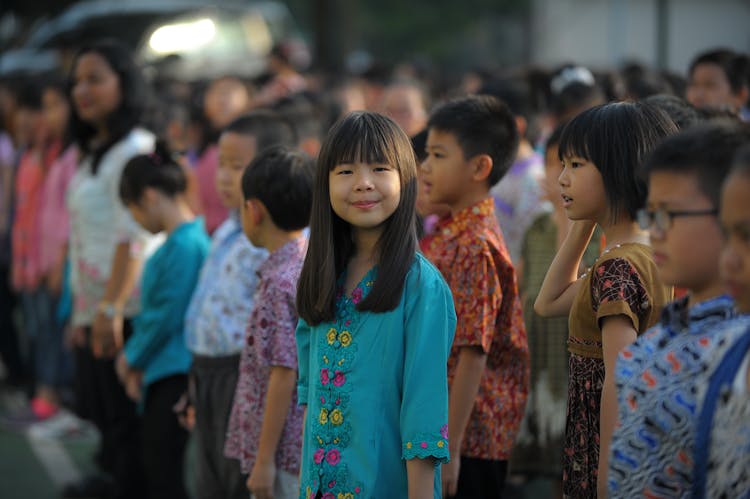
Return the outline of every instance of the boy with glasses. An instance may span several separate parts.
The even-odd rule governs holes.
[[[695,425],[703,399],[694,381],[705,371],[708,361],[716,356],[723,343],[711,339],[717,324],[735,315],[734,302],[725,292],[719,273],[719,261],[723,240],[721,228],[717,217],[722,183],[727,175],[735,153],[743,143],[750,141],[748,129],[735,124],[714,123],[695,127],[667,139],[655,149],[643,168],[649,183],[647,208],[637,213],[641,227],[650,231],[654,260],[665,283],[687,289],[689,294],[665,307],[660,323],[619,354],[616,371],[619,421],[612,438],[608,480],[610,497],[682,497],[690,494],[692,478],[692,458],[695,439]]]

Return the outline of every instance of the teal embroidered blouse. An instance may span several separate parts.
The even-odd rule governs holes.
[[[436,464],[434,498],[441,498],[440,464],[448,461],[448,392],[446,367],[456,323],[452,294],[438,270],[418,253],[407,275],[400,303],[394,310],[384,313],[360,312],[355,307],[367,294],[376,278],[377,268],[371,269],[349,296],[339,293],[334,321],[313,326],[300,319],[296,333],[299,368],[298,397],[300,405],[307,405],[302,460],[300,498],[314,498],[319,490],[324,499],[351,499],[407,496],[406,460],[433,457]]]

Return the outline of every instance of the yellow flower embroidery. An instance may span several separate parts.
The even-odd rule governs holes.
[[[343,415],[341,410],[339,409],[334,409],[330,414],[330,420],[333,425],[341,425],[343,422]]]
[[[354,497],[352,493],[339,493],[337,497],[337,499],[354,499]]]
[[[320,424],[323,425],[327,424],[328,420],[328,410],[324,408],[322,408],[320,413],[319,420]]]
[[[411,442],[407,442],[406,444],[406,448],[409,449],[413,448],[412,447],[412,443]]]
[[[306,489],[306,499],[311,499],[312,497],[312,491],[310,487],[308,486]]]
[[[444,443],[443,441],[439,441],[438,440],[437,445],[439,448],[443,448],[444,447]]]
[[[350,332],[345,330],[340,333],[338,338],[340,342],[343,347],[347,347],[351,344],[352,340],[352,337]]]
[[[329,359],[328,358],[325,354],[323,357],[323,360],[326,365],[327,364],[329,363]]]
[[[327,334],[327,341],[329,345],[333,345],[336,341],[337,333],[336,329],[332,328],[330,328]]]

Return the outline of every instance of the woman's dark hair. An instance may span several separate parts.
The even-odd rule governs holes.
[[[678,132],[678,128],[666,113],[653,106],[638,102],[621,102],[597,106],[583,112],[571,120],[565,127],[560,138],[559,151],[560,159],[576,156],[587,160],[594,164],[601,174],[610,210],[611,222],[617,221],[623,210],[631,219],[635,219],[636,211],[644,206],[647,194],[646,184],[637,172],[647,156],[663,138]]]
[[[91,143],[92,138],[96,135],[97,130],[93,124],[83,121],[77,113],[74,105],[71,110],[71,125],[73,137],[83,152],[92,155],[92,170],[95,174],[98,169],[98,165],[105,153],[116,143],[142,122],[145,113],[148,107],[149,97],[148,88],[141,74],[139,67],[135,63],[129,51],[119,43],[113,40],[101,40],[85,46],[80,49],[74,57],[70,75],[68,92],[71,96],[75,83],[75,72],[78,62],[82,56],[89,54],[96,54],[104,59],[118,78],[121,99],[118,108],[107,118],[108,139],[106,143],[94,148]]]
[[[175,160],[172,154],[163,142],[159,141],[156,145],[153,153],[136,156],[129,160],[122,172],[119,187],[119,196],[124,205],[138,203],[141,199],[146,188],[152,188],[157,190],[169,197],[174,198],[187,190],[187,178],[183,169]]]
[[[357,310],[379,312],[391,311],[399,304],[407,273],[413,261],[417,247],[415,209],[417,190],[415,157],[409,138],[393,121],[382,115],[370,112],[356,112],[348,115],[331,129],[322,147],[317,162],[311,215],[309,247],[300,278],[297,299],[297,308],[300,317],[313,326],[334,319],[337,290],[337,278],[344,272],[355,249],[351,225],[335,214],[330,204],[329,173],[337,164],[359,162],[388,164],[399,172],[401,190],[399,203],[395,211],[384,223],[384,229],[377,243],[377,277],[371,291],[364,300],[357,304]]]

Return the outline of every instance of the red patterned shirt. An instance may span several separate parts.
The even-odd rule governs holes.
[[[467,457],[497,460],[508,460],[524,413],[529,381],[529,353],[521,306],[518,294],[516,275],[495,217],[493,199],[488,198],[475,205],[464,209],[442,223],[430,241],[424,241],[422,250],[441,272],[448,283],[453,294],[458,321],[448,367],[449,385],[455,374],[459,352],[462,347],[480,347],[487,355],[486,365],[462,445],[461,454]]]

